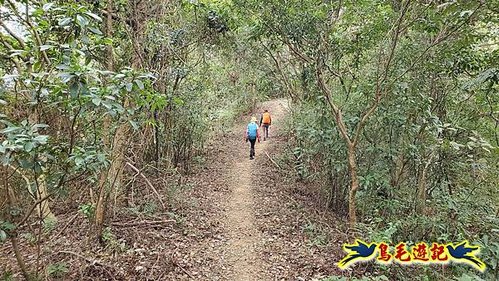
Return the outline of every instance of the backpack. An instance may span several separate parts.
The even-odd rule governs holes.
[[[249,123],[247,127],[248,137],[251,139],[256,139],[257,135],[258,125],[256,123],[252,122],[253,123]]]
[[[269,112],[265,112],[264,114],[263,112],[262,123],[265,124],[269,124],[271,123],[271,119],[270,114]]]

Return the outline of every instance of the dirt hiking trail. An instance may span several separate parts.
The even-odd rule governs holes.
[[[266,268],[261,259],[260,251],[262,239],[255,223],[255,212],[254,207],[255,203],[254,188],[262,169],[259,169],[257,162],[249,159],[249,144],[238,146],[234,153],[234,157],[239,160],[229,169],[229,188],[231,193],[229,200],[226,204],[226,211],[227,219],[225,224],[228,232],[229,240],[229,262],[233,267],[232,280],[261,280],[264,276],[262,269]],[[273,101],[262,104],[261,109],[269,109],[272,114],[272,119],[274,127],[278,127],[286,112],[287,104],[287,100],[273,100]],[[273,131],[269,129],[269,140],[263,141],[263,131],[259,130],[262,137],[260,143],[256,142],[255,149],[256,157],[266,157],[267,150],[272,139]],[[245,126],[238,125],[235,129],[244,132]],[[258,119],[261,117],[257,113],[252,115]],[[247,121],[251,118],[248,115]]]
[[[318,191],[312,187],[297,183],[289,172],[292,167],[280,167],[279,162],[286,149],[289,142],[283,128],[288,111],[288,101],[283,98],[262,103],[253,113],[244,116],[222,136],[210,143],[205,163],[188,179],[188,184],[194,188],[185,190],[182,196],[192,202],[191,207],[186,207],[185,203],[175,212],[187,219],[182,228],[182,233],[178,233],[173,244],[172,267],[168,273],[162,277],[173,280],[227,280],[231,281],[302,280],[317,280],[340,273],[334,264],[341,255],[341,244],[346,238],[337,226],[330,224],[337,220],[329,211],[317,209]],[[269,139],[256,144],[255,149],[256,155],[254,160],[249,160],[249,143],[245,143],[243,136],[247,125],[252,116],[259,118],[264,109],[268,109],[272,116],[272,125],[269,131]]]

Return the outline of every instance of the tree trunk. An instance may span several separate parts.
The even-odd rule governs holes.
[[[27,269],[27,267],[22,257],[18,244],[17,237],[17,233],[11,233],[9,234],[12,245],[18,266],[20,267],[22,274],[25,279],[26,280],[30,280],[30,275]]]
[[[105,219],[107,209],[107,202],[110,194],[114,193],[114,197],[116,202],[121,185],[121,180],[124,163],[124,157],[127,141],[127,135],[129,127],[127,122],[119,124],[115,132],[114,139],[110,133],[104,141],[104,144],[109,144],[105,147],[111,147],[111,162],[108,170],[101,174],[99,182],[99,197],[96,208],[96,215],[95,219],[96,227],[96,236],[102,243],[102,238],[103,226]],[[144,22],[142,15],[145,14],[144,9],[145,5],[144,1],[132,2],[134,16],[137,17],[133,20],[138,24],[135,27],[135,34],[137,42],[141,42],[142,38]],[[112,37],[113,33],[112,18],[113,0],[108,0],[107,8],[106,31],[106,36]],[[137,69],[141,64],[141,60],[137,49],[131,62],[132,68]],[[108,66],[109,70],[114,71],[113,54],[113,49],[108,47]],[[129,99],[125,97],[123,103],[124,108],[129,108]],[[104,125],[104,132],[109,132],[111,122],[108,122],[107,131]]]
[[[103,170],[99,178],[99,184],[98,197],[95,212],[95,238],[102,242],[103,225],[105,220],[108,192],[112,186],[108,183],[113,182],[108,179],[113,178],[113,171],[115,170],[114,163],[115,152],[111,152],[111,162],[110,166],[107,170]],[[104,147],[109,148],[110,146],[112,137],[110,132],[111,128],[111,120],[109,116],[106,115],[103,126],[103,143]],[[113,0],[108,0],[107,7],[106,30],[106,36],[111,37],[113,32],[112,24]],[[108,46],[106,50],[108,58],[107,65],[108,70],[112,71],[114,70],[113,51],[112,46]],[[113,151],[115,148],[113,145]]]
[[[358,174],[357,173],[356,153],[356,149],[354,144],[348,144],[348,164],[351,181],[350,189],[349,194],[349,222],[350,228],[354,227],[356,223],[356,205],[355,196],[359,186]]]
[[[22,273],[23,277],[27,280],[29,280],[30,276],[27,269],[26,265],[20,252],[18,245],[17,237],[17,233],[16,229],[12,230],[13,231],[8,231],[7,234],[10,239],[17,263]],[[6,196],[7,203],[7,209],[13,208],[17,204],[17,200],[15,196],[15,192],[14,192],[9,184],[8,180],[8,176],[7,167],[5,166],[2,170],[1,176],[2,174],[3,184],[5,189],[0,189],[0,191],[4,191]],[[7,216],[6,220],[13,222],[14,220],[11,214],[7,212]]]
[[[106,172],[101,173],[99,181],[99,194],[96,206],[95,215],[95,231],[96,239],[102,242],[102,238],[103,226],[105,216],[106,194],[106,186],[107,172],[109,171],[104,171]]]
[[[35,185],[35,190],[33,190],[29,179],[27,180],[28,188],[29,193],[31,194],[35,202],[37,202],[48,195],[46,179],[43,168],[39,175],[33,171],[33,181]],[[56,217],[52,212],[50,208],[48,199],[41,202],[36,209],[38,217],[42,219],[45,222],[53,222],[58,221]],[[28,120],[30,124],[36,124],[40,123],[40,120],[36,107],[28,116]]]
[[[416,200],[415,205],[416,212],[421,214],[424,210],[424,208],[426,200],[426,184],[427,172],[433,158],[433,153],[431,153],[428,159],[426,164],[420,168],[418,180],[418,187]]]
[[[416,212],[418,213],[422,213],[426,199],[426,167],[420,169],[419,173],[418,184],[417,196],[416,201]]]
[[[97,238],[102,241],[102,236],[103,226],[105,219],[108,199],[111,192],[117,192],[121,187],[121,180],[124,163],[124,158],[126,139],[127,128],[126,124],[121,124],[117,129],[114,136],[113,147],[112,145],[111,163],[107,171],[103,172],[100,176],[99,183],[99,195],[97,204],[95,217],[96,231]],[[125,108],[127,105],[125,102]]]
[[[44,200],[38,205],[37,209],[37,213],[41,219],[45,222],[56,222],[57,220],[56,216],[53,214],[50,208],[49,204],[49,200],[47,199],[48,200]],[[43,174],[38,177],[37,182],[37,189],[34,196],[35,202],[37,202],[42,199],[47,197],[48,195],[47,187],[46,183],[45,174],[44,176]]]

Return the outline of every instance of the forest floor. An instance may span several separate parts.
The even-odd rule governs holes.
[[[270,130],[269,139],[256,144],[256,160],[249,160],[249,143],[244,143],[243,139],[244,131],[251,115],[243,116],[230,131],[213,144],[204,172],[198,173],[192,179],[203,191],[198,210],[204,215],[192,223],[198,230],[192,229],[193,233],[201,233],[204,225],[211,225],[210,234],[196,241],[188,250],[195,253],[191,261],[183,259],[183,267],[187,272],[171,272],[169,277],[176,280],[193,278],[203,280],[312,280],[334,275],[340,275],[335,264],[342,256],[341,245],[346,237],[335,223],[338,219],[332,216],[330,212],[318,209],[316,203],[317,191],[303,190],[308,186],[301,186],[291,179],[284,178],[286,175],[277,162],[287,143],[286,136],[282,134],[280,129],[287,115],[287,101],[282,99],[265,102],[255,111],[260,112],[267,108],[272,114],[273,124]]]
[[[30,237],[20,237],[21,249],[27,264],[36,264],[37,251],[41,253],[42,264],[52,264],[51,270],[39,268],[48,279],[59,276],[61,280],[286,280],[319,280],[325,277],[342,274],[335,264],[343,255],[341,247],[347,238],[342,228],[344,224],[328,210],[317,207],[320,193],[311,186],[296,182],[278,163],[288,141],[280,129],[284,122],[287,112],[287,101],[282,99],[267,102],[261,105],[257,112],[264,108],[269,109],[273,117],[273,124],[270,130],[270,139],[256,144],[256,160],[249,160],[249,143],[244,143],[243,134],[251,115],[242,116],[233,128],[229,128],[210,144],[201,164],[197,165],[189,176],[183,178],[175,187],[160,189],[161,195],[169,203],[166,211],[147,212],[144,206],[125,212],[120,210],[109,224],[106,247],[102,248],[84,237],[89,236],[90,222],[81,215],[58,214],[59,227],[52,231],[51,238],[39,249],[30,243]],[[4,272],[19,272],[11,248],[0,245],[0,263]],[[160,180],[152,180],[153,184],[160,184]]]

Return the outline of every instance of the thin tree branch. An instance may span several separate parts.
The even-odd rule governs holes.
[[[165,208],[166,210],[166,206],[165,204],[161,198],[161,196],[159,193],[146,176],[136,167],[129,162],[126,162],[126,166],[127,165],[144,179],[146,183],[152,190],[156,195],[158,200],[159,200],[164,210]]]
[[[332,95],[330,90],[325,83],[323,77],[322,71],[322,67],[318,64],[316,75],[319,88],[325,93],[325,96],[328,103],[335,116],[335,121],[339,129],[341,135],[345,141],[350,147],[352,144],[350,137],[349,137],[345,123],[344,123],[341,111],[337,105],[331,100],[331,95]]]
[[[53,194],[49,194],[44,197],[36,201],[31,207],[29,211],[20,222],[16,224],[16,228],[18,228],[28,220],[32,213],[35,209],[35,208],[46,200],[50,198]]]
[[[382,85],[387,79],[391,64],[393,59],[395,55],[395,51],[399,41],[403,19],[408,9],[411,0],[408,0],[403,7],[397,20],[396,26],[394,28],[394,32],[391,46],[387,61],[384,68],[383,75],[381,81],[377,82],[375,94],[375,98],[373,103],[370,107],[362,116],[356,128],[354,133],[352,142],[355,147],[361,134],[362,129],[368,119],[374,112],[378,107],[382,97],[386,92],[387,88],[382,89]]]
[[[21,47],[21,48],[25,49],[26,47],[24,40],[16,34],[5,24],[1,18],[0,19],[0,26],[2,26],[5,30],[11,36],[18,42]]]
[[[43,43],[39,34],[36,29],[33,25],[29,20],[29,16],[27,15],[26,14],[26,19],[21,16],[14,3],[10,0],[6,0],[6,2],[10,5],[12,12],[16,15],[18,19],[26,24],[29,28],[33,34],[38,45],[38,47],[42,47]],[[45,51],[40,49],[43,58],[47,64],[50,64],[50,61]]]

